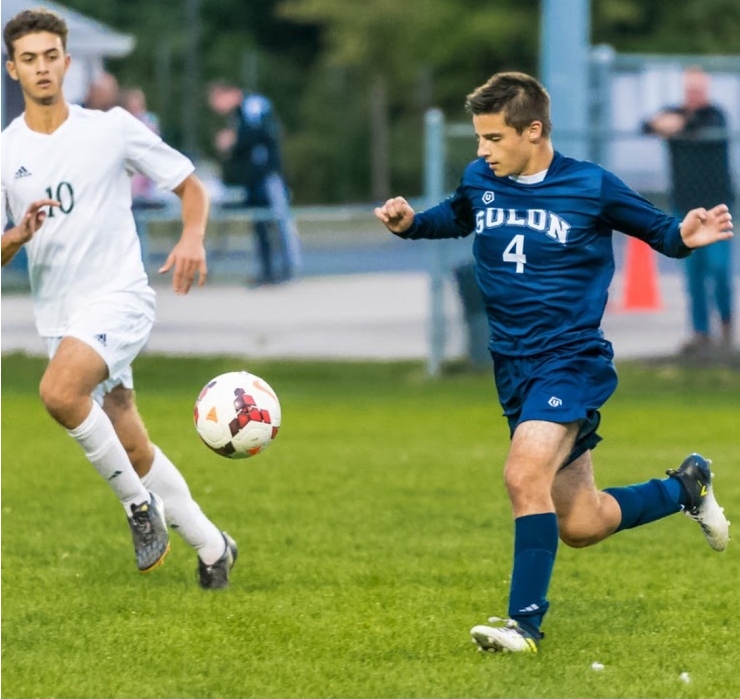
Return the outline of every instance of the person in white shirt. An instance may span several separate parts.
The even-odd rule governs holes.
[[[235,541],[207,518],[192,497],[182,474],[151,441],[135,404],[131,364],[148,339],[155,316],[155,295],[145,272],[131,208],[130,174],[137,172],[153,179],[160,188],[172,190],[181,200],[183,233],[158,272],[171,273],[176,294],[187,294],[193,284],[204,285],[207,275],[204,240],[209,204],[206,188],[195,175],[193,164],[125,110],[117,108],[104,112],[68,104],[64,97],[63,82],[72,58],[66,53],[67,25],[61,17],[43,9],[21,11],[6,24],[3,35],[7,51],[7,72],[22,87],[25,111],[2,131],[2,266],[8,263],[23,245],[26,249],[37,330],[47,344],[50,359],[40,383],[40,395],[47,411],[80,445],[89,461],[108,483],[124,507],[130,525],[139,571],[148,572],[161,564],[169,550],[168,523],[198,552],[198,580],[204,589],[225,588],[238,553]]]

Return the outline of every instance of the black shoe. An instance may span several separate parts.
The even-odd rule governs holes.
[[[238,549],[236,543],[226,532],[222,532],[226,547],[224,554],[213,565],[206,565],[199,557],[197,574],[200,586],[204,589],[223,589],[229,586],[229,574],[237,559],[238,555]]]
[[[666,471],[667,475],[680,481],[683,486],[687,496],[687,503],[684,507],[684,513],[700,525],[710,546],[715,550],[722,551],[726,548],[729,540],[729,523],[724,515],[724,509],[719,506],[713,493],[712,479],[713,475],[710,468],[710,461],[695,453],[688,456],[683,462],[678,469],[670,469]]]

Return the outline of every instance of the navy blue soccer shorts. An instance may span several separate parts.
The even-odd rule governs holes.
[[[531,420],[565,423],[581,421],[581,427],[572,451],[564,465],[568,465],[588,450],[593,449],[602,438],[596,433],[600,422],[599,410],[616,389],[617,376],[613,361],[613,349],[609,341],[593,339],[578,345],[572,345],[529,357],[511,357],[493,353],[494,374],[499,400],[508,421],[511,436],[519,423]]]

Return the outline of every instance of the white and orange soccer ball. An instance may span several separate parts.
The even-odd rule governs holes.
[[[276,393],[264,379],[245,371],[235,371],[216,376],[203,387],[194,405],[194,420],[196,429],[203,442],[216,453],[225,457],[235,459],[252,457],[265,450],[276,438],[281,422],[281,407]]]

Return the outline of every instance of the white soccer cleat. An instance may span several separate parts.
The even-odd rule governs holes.
[[[520,652],[537,653],[540,641],[544,634],[539,634],[539,638],[522,628],[515,620],[496,617],[489,617],[489,625],[476,625],[471,630],[472,641],[477,644],[479,650],[493,653],[500,652]]]
[[[724,515],[724,508],[720,507],[714,495],[712,483],[713,475],[710,469],[710,461],[695,453],[688,456],[678,469],[669,469],[666,473],[671,477],[678,479],[682,484],[688,496],[688,502],[684,509],[684,513],[700,525],[707,541],[712,548],[717,551],[725,550],[729,541],[729,529],[730,523]]]

